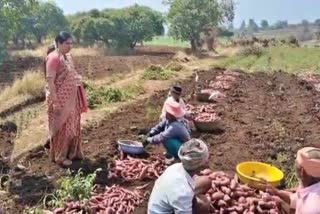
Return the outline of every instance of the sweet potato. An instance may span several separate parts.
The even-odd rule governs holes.
[[[259,204],[256,208],[257,212],[260,214],[268,214],[268,211],[267,210],[263,210]]]
[[[199,173],[205,176],[209,176],[212,172],[212,170],[210,169],[205,169],[203,170]]]
[[[226,203],[230,203],[231,199],[229,195],[224,195],[223,199]]]
[[[209,177],[209,178],[213,180],[216,179],[216,175],[217,177],[216,172],[215,174],[214,172],[210,174]]]
[[[235,210],[239,213],[242,213],[244,210],[245,209],[241,206],[235,206]]]
[[[253,205],[250,205],[249,211],[254,212],[256,210],[256,206],[252,204]]]
[[[246,201],[245,197],[240,197],[238,200],[239,203],[241,204],[245,204],[246,202]]]
[[[229,187],[222,186],[221,189],[222,193],[223,191],[224,193],[229,195],[231,193],[231,189],[227,188]]]
[[[237,183],[233,178],[230,183],[230,189],[234,190],[237,186]]]
[[[280,212],[275,209],[271,209],[270,211],[269,209],[269,214],[279,214]]]
[[[274,208],[274,204],[272,202],[268,202],[260,201],[258,202],[258,206],[259,206],[263,209],[270,209]]]
[[[227,203],[223,200],[219,200],[217,204],[218,207],[222,208],[227,206]]]
[[[211,197],[211,201],[213,201],[220,200],[224,198],[224,194],[221,192],[216,192],[212,194]]]
[[[261,198],[262,198],[263,201],[267,202],[272,200],[272,199],[271,195],[267,193],[263,193]]]

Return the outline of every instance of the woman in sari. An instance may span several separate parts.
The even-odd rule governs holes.
[[[81,113],[87,111],[87,104],[86,99],[81,81],[81,77],[74,68],[74,64],[70,52],[73,43],[71,34],[64,32],[60,32],[56,38],[54,47],[49,48],[47,55],[45,66],[45,72],[48,84],[47,86],[48,116],[49,128],[50,150],[50,159],[57,164],[64,166],[70,166],[75,159],[82,159],[83,155],[81,147],[80,130],[80,123]]]

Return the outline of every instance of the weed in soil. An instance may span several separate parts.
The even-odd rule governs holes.
[[[167,80],[171,78],[174,75],[175,71],[173,71],[158,65],[151,65],[150,67],[145,70],[142,76],[142,79],[147,80]]]
[[[146,116],[145,114],[146,119],[153,121],[153,120],[157,120],[159,117],[161,113],[161,106],[148,106],[146,109]]]
[[[50,194],[45,197],[43,203],[45,206],[54,207],[63,207],[65,202],[68,201],[81,201],[85,199],[89,199],[91,195],[91,193],[96,177],[96,173],[102,169],[97,169],[94,173],[86,175],[81,171],[81,168],[75,175],[71,175],[73,174],[69,169],[66,176],[59,179],[58,183],[60,186],[58,190],[56,190],[54,194]]]
[[[130,85],[124,88],[113,88],[102,86],[101,86],[97,88],[92,85],[89,85],[87,82],[85,85],[86,91],[87,89],[89,107],[94,109],[104,104],[109,103],[121,102],[135,97],[144,93],[144,90],[142,84],[138,84],[140,83]]]

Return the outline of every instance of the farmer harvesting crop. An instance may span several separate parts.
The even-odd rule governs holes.
[[[66,32],[60,32],[55,41],[55,45],[49,48],[45,64],[45,72],[48,84],[48,90],[47,94],[48,108],[49,133],[50,145],[50,156],[51,160],[61,165],[66,166],[72,165],[72,159],[82,159],[83,157],[80,141],[80,121],[81,113],[87,110],[87,103],[83,87],[81,81],[81,77],[75,69],[71,55],[69,53],[72,47],[72,35]]]
[[[158,179],[155,184],[151,194],[148,206],[148,214],[165,214],[169,213],[182,214],[189,214],[196,213],[207,214],[210,210],[210,204],[204,195],[211,187],[211,180],[207,177],[204,176],[198,177],[195,181],[192,176],[198,174],[205,166],[208,161],[209,155],[208,149],[205,143],[198,139],[191,139],[191,140],[182,145],[179,151],[179,156],[182,163],[177,163],[167,168],[163,174]]]
[[[171,87],[168,98],[165,100],[167,101],[171,99],[172,99],[180,104],[183,110],[187,113],[187,111],[185,103],[181,96],[182,96],[182,87],[178,85],[175,85]],[[166,112],[165,110],[165,106],[163,106],[161,116],[160,114],[160,119],[164,119],[165,117]]]
[[[287,208],[287,213],[290,213],[291,208],[292,213],[301,214],[320,214],[320,149],[312,147],[306,147],[298,151],[297,156],[296,163],[296,167],[297,175],[300,181],[299,187],[296,193],[290,193],[292,192],[278,190],[267,185],[267,190],[272,194],[278,195],[284,202]]]
[[[147,137],[144,141],[144,145],[153,144],[158,144],[162,143],[166,150],[167,151],[166,156],[166,163],[171,164],[175,158],[178,159],[178,151],[181,145],[190,139],[190,131],[189,127],[187,123],[183,117],[185,112],[179,103],[171,99],[170,99],[165,102],[164,107],[166,113],[165,115],[165,119],[163,120],[153,128],[151,130],[147,135]]]

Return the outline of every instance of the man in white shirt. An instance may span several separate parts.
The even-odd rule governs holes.
[[[205,166],[208,161],[209,154],[208,149],[205,143],[198,139],[192,139],[183,144],[179,150],[179,157],[182,163],[177,163],[167,168],[164,173],[160,176],[156,182],[150,197],[148,207],[148,214],[189,214],[198,213],[205,214],[209,213],[210,208],[210,204],[202,194],[208,191],[211,187],[211,180],[203,177],[196,181],[192,177],[205,167]]]

